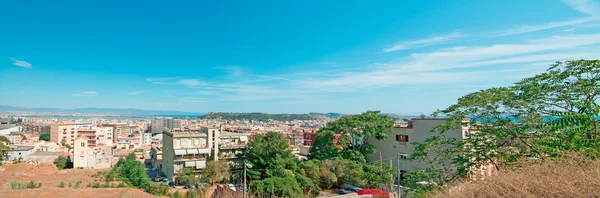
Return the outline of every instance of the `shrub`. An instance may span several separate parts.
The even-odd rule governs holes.
[[[28,182],[22,181],[14,181],[10,183],[12,184],[11,185],[12,189],[25,189],[27,188],[32,189],[37,188],[41,188],[42,184],[40,183],[36,183],[33,181]]]
[[[119,188],[123,188],[126,187],[126,186],[124,182],[120,182],[117,187]]]
[[[75,183],[74,188],[80,188],[81,186],[82,181],[81,180],[77,180]]]
[[[62,188],[66,187],[65,186],[65,183],[66,182],[62,181],[57,185],[57,187]],[[70,188],[70,183],[69,186]]]
[[[56,159],[55,159],[53,163],[54,163],[59,170],[65,169],[67,165],[67,158],[64,156],[60,156]]]

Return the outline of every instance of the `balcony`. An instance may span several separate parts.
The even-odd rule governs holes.
[[[180,155],[182,156],[177,155],[175,156],[174,157],[174,161],[205,161],[207,160],[207,156],[205,155]]]
[[[224,143],[226,144],[219,144],[219,148],[222,149],[236,149],[247,148],[247,144],[228,144]]]

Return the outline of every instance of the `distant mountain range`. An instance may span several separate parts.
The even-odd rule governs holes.
[[[101,114],[124,115],[181,115],[200,116],[204,113],[192,112],[173,111],[153,110],[148,110],[129,108],[125,109],[115,108],[78,108],[72,109],[50,108],[30,108],[0,105],[0,112],[7,112],[11,111],[14,112],[18,111],[23,112],[33,112],[56,113],[71,113],[94,114]]]

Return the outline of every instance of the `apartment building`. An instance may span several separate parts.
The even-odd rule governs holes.
[[[152,142],[152,134],[150,133],[143,133],[143,144],[148,145],[150,145]]]
[[[111,168],[113,164],[112,148],[108,147],[101,147],[91,146],[91,142],[88,135],[79,135],[74,141],[73,152],[71,158],[74,168],[89,168],[102,169]]]
[[[51,137],[50,141],[52,142],[59,143],[64,139],[66,143],[71,143],[71,140],[75,138],[76,133],[75,128],[75,124],[70,122],[61,122],[57,123],[51,124],[51,128],[50,133]]]
[[[180,119],[166,118],[156,118],[151,121],[151,132],[154,133],[159,133],[165,130],[181,129],[182,127],[182,120]]]
[[[96,132],[98,139],[98,145],[104,145],[108,147],[113,147],[111,146],[115,145],[114,132],[114,128],[112,127],[100,126],[96,128]]]
[[[77,136],[77,131],[81,128],[88,128],[92,125],[88,122],[59,122],[57,123],[51,124],[51,131],[50,133],[51,137],[51,141],[57,143],[61,143],[64,138],[65,142],[66,143],[73,147],[74,141],[74,140]]]
[[[211,134],[200,133],[199,131],[190,131],[172,130],[172,131],[163,131],[162,163],[161,172],[168,178],[173,178],[178,172],[184,168],[190,168],[194,170],[197,170],[205,168],[211,152],[212,141],[208,141],[212,139]]]
[[[96,133],[96,129],[93,127],[82,127],[77,130],[77,136],[82,136],[86,137],[88,142],[87,146],[90,147],[96,147],[98,142],[97,136]]]
[[[218,141],[217,146],[212,148],[218,154],[215,158],[215,160],[227,160],[233,163],[238,163],[237,159],[239,158],[238,155],[243,153],[247,148],[249,142],[249,138],[250,134],[246,133],[220,132],[216,140]]]
[[[398,169],[403,173],[409,171],[421,170],[427,168],[426,164],[407,160],[412,154],[414,150],[413,142],[423,142],[430,137],[439,135],[440,134],[430,132],[435,127],[444,123],[447,119],[437,118],[412,118],[407,124],[401,125],[396,125],[393,129],[393,131],[386,140],[378,140],[373,137],[368,140],[370,144],[375,146],[377,152],[369,155],[367,155],[367,161],[379,161],[381,152],[381,157],[385,163],[391,163],[393,167],[399,167]],[[444,132],[445,135],[451,138],[464,139],[466,138],[469,132],[469,127],[464,127]],[[398,155],[400,159],[400,163],[398,165]],[[469,122],[465,120],[464,122]]]

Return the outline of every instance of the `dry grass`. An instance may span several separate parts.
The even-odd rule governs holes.
[[[560,161],[552,162],[546,162],[540,165],[529,165],[514,171],[504,171],[500,175],[494,176],[483,181],[476,181],[464,183],[458,185],[450,188],[445,192],[438,194],[438,197],[460,197],[464,198],[469,197],[600,197],[600,160],[592,161],[585,158],[572,154]]]
[[[10,164],[4,163],[5,170],[0,172],[0,198],[13,197],[21,197],[25,198],[34,197],[98,197],[126,197],[130,198],[139,197],[156,197],[145,192],[139,189],[127,188],[105,188],[97,189],[85,187],[87,183],[95,181],[90,175],[94,174],[99,170],[83,169],[72,169],[58,170],[52,163],[43,163],[38,165],[26,164]],[[43,184],[41,188],[14,190],[10,187],[12,181],[29,181],[40,182]],[[81,188],[70,188],[67,186],[63,188],[57,187],[63,180],[66,185],[79,181],[83,181]]]

